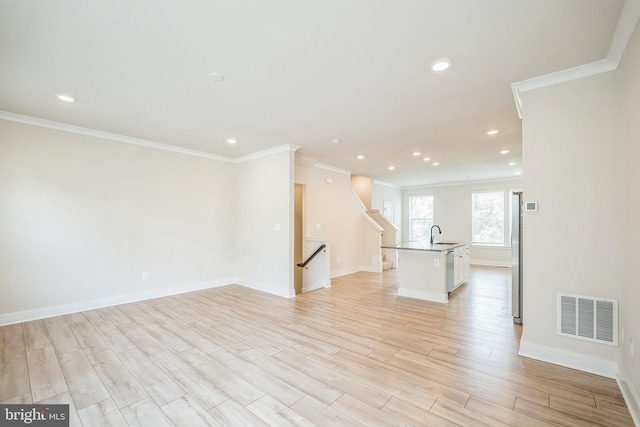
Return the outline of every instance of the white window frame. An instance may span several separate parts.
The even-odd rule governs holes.
[[[409,234],[409,241],[416,241],[416,237],[413,234],[413,220],[426,221],[430,221],[433,226],[434,220],[433,216],[429,218],[427,217],[412,217],[412,204],[411,202],[412,198],[419,198],[426,197],[431,198],[431,202],[434,207],[434,213],[435,211],[434,196],[431,194],[418,194],[414,195],[410,195],[408,202],[408,214],[409,222],[408,220],[409,230],[408,228]]]
[[[493,190],[472,191],[471,196],[471,231],[472,245],[476,246],[497,247],[505,247],[508,239],[507,231],[511,231],[507,225],[507,220],[510,209],[510,201],[505,200],[511,194],[505,189],[495,189]],[[475,235],[474,224],[475,215],[474,206],[474,196],[480,194],[489,194],[492,193],[502,193],[502,206],[503,214],[501,219],[502,229],[502,242],[478,242],[474,240]]]

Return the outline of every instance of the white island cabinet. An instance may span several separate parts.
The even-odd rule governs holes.
[[[466,281],[469,273],[470,243],[447,243],[411,242],[392,246],[382,246],[385,248],[398,250],[398,268],[399,282],[398,295],[408,297],[443,303],[447,302],[449,293]]]

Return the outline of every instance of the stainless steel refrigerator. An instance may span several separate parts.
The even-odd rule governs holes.
[[[514,323],[522,323],[523,314],[522,311],[522,257],[522,215],[523,205],[521,192],[512,192],[511,227],[511,240],[512,262],[512,314]]]

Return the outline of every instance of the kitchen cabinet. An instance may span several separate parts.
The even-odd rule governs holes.
[[[454,248],[454,281],[454,287],[457,287],[468,279],[470,268],[470,245],[465,245]]]
[[[437,302],[446,303],[450,292],[466,280],[469,269],[469,243],[432,243],[426,242],[409,242],[397,245],[388,246],[382,245],[382,249],[394,249],[398,251],[399,260],[398,267],[399,284],[398,291],[398,296],[414,298]]]

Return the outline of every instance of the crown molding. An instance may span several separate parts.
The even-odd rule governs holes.
[[[56,130],[120,142],[188,155],[198,157],[230,163],[234,163],[235,159],[177,146],[123,135],[62,123],[4,111],[0,111],[0,119],[32,125]]]
[[[289,151],[293,152],[297,151],[300,147],[293,144],[286,144],[257,152],[237,158],[233,158],[200,151],[163,143],[102,131],[34,117],[4,111],[0,111],[0,119],[47,128],[72,133],[104,139],[177,153],[235,164],[267,156],[284,151]]]
[[[607,72],[616,70],[619,66],[629,42],[640,19],[640,0],[626,0],[623,7],[605,59],[544,75],[511,84],[512,90],[519,118],[522,119],[523,109],[521,94],[528,91]]]
[[[279,146],[278,146],[246,155],[235,159],[231,159],[231,162],[236,163],[240,163],[264,157],[278,153],[287,151],[295,153],[300,147],[296,145],[292,144],[284,144]]]
[[[318,162],[313,163],[313,167],[317,167],[323,169],[329,170],[335,172],[343,174],[350,175],[352,174],[352,171],[347,170],[336,167],[322,163]]]
[[[383,182],[384,181],[373,180],[373,184],[376,184],[392,188],[400,190],[404,187],[402,187],[394,184]]]

